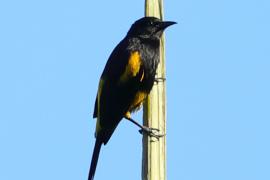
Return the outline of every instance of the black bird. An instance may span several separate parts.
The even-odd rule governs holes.
[[[126,36],[115,48],[111,54],[100,78],[93,116],[93,117],[97,119],[95,137],[96,135],[96,140],[91,163],[88,180],[93,180],[98,160],[100,150],[102,144],[106,145],[121,119],[125,118],[138,125],[131,117],[130,114],[140,108],[144,100],[150,92],[155,81],[156,70],[160,60],[160,39],[164,30],[169,26],[175,24],[175,22],[169,21],[161,21],[160,19],[153,17],[143,17],[135,22],[131,27]],[[144,127],[139,125],[143,130],[153,135],[151,132],[151,128]]]

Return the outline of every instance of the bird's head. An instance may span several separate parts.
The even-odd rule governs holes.
[[[162,21],[159,19],[155,17],[143,17],[135,22],[131,27],[128,33],[129,36],[133,36],[138,37],[145,39],[159,39],[166,28],[174,24],[176,24],[176,22],[170,21]]]

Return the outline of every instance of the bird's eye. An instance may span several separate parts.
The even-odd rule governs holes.
[[[152,21],[148,21],[147,25],[148,23],[148,26],[154,26],[154,22]]]

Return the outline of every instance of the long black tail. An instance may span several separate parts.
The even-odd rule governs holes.
[[[88,180],[94,180],[94,176],[95,174],[96,168],[98,161],[100,151],[102,143],[102,140],[101,142],[100,138],[97,137],[96,140],[93,153],[92,158],[91,164],[89,172]]]

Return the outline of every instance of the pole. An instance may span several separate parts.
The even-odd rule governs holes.
[[[143,154],[142,163],[142,180],[166,180],[166,136],[162,137],[158,140],[154,137],[149,137],[145,134],[143,137],[143,149],[142,156]],[[165,81],[160,81],[154,85],[151,92],[146,100],[144,104],[143,111],[143,124],[148,127],[157,128],[160,130],[159,134],[166,134],[166,92]],[[154,16],[158,18],[163,19],[163,0],[145,0],[145,16]],[[165,63],[164,40],[163,36],[161,40],[160,51],[160,63],[157,72],[157,78],[165,78]]]

